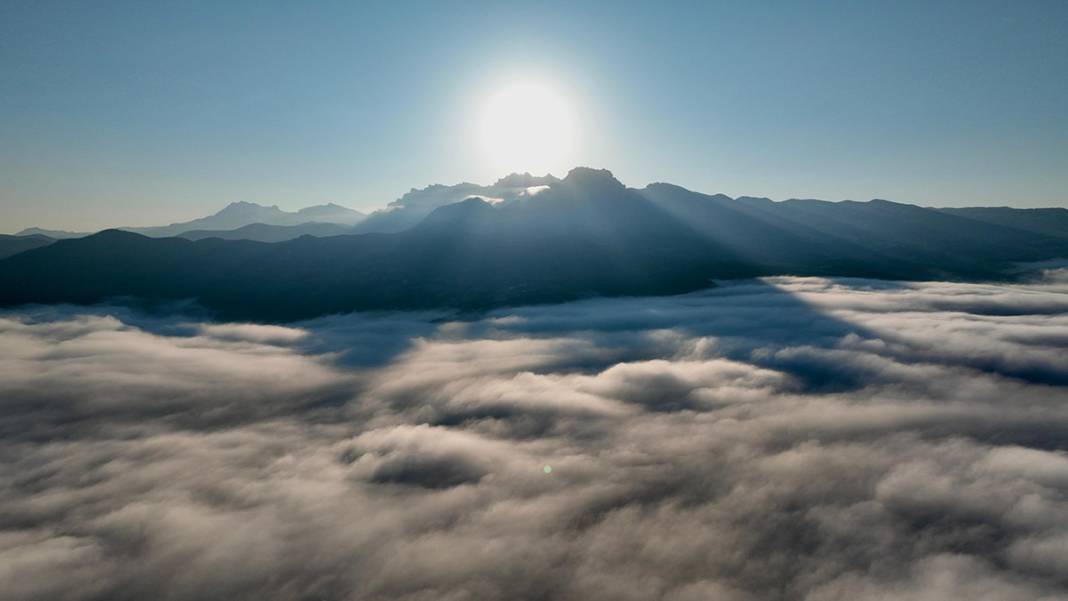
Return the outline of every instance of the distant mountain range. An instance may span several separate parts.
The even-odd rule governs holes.
[[[159,227],[133,228],[120,228],[124,230],[152,237],[171,237],[180,236],[190,231],[213,230],[231,230],[253,224],[260,224],[272,226],[295,226],[310,223],[329,223],[353,226],[366,218],[363,213],[334,204],[321,205],[305,208],[295,212],[286,212],[275,206],[268,207],[250,202],[234,202],[212,216]]]
[[[330,224],[351,227],[367,218],[363,213],[333,203],[308,207],[295,212],[287,212],[276,206],[266,206],[248,202],[234,202],[213,215],[189,221],[154,227],[121,227],[115,228],[152,237],[184,237],[188,234],[199,235],[203,232],[218,232],[221,237],[234,237],[234,230],[253,225],[292,227],[310,225]],[[28,228],[17,233],[15,236],[40,235],[55,239],[66,239],[84,237],[90,233]],[[271,238],[278,238],[278,234],[268,230],[254,228],[245,232],[253,237],[262,230]],[[297,238],[304,233],[293,229]]]
[[[52,230],[35,227],[31,227],[18,232],[14,236],[22,237],[35,236],[39,236],[52,239],[53,240],[84,237],[92,232],[75,232],[60,230]]]
[[[122,296],[157,302],[192,298],[224,318],[284,321],[355,310],[448,307],[471,309],[609,295],[671,294],[702,288],[716,279],[782,274],[872,277],[894,279],[1009,279],[1017,263],[1068,257],[1068,209],[932,209],[880,200],[832,202],[704,195],[662,182],[639,189],[626,188],[607,171],[577,167],[563,179],[514,174],[489,186],[464,184],[415,190],[356,224],[242,224],[231,230],[204,228],[205,219],[169,227],[183,237],[153,238],[127,231],[109,230],[84,238],[59,240],[0,260],[0,304],[72,302],[89,303]],[[262,216],[264,208],[253,204],[222,213]]]
[[[231,240],[248,240],[264,242],[280,242],[297,238],[305,235],[319,237],[353,234],[353,226],[334,223],[319,223],[313,222],[296,225],[269,225],[261,223],[254,223],[230,230],[192,230],[181,233],[177,237],[192,240],[199,240],[209,238],[217,238]]]
[[[394,233],[414,226],[436,208],[458,202],[472,196],[478,196],[494,202],[513,199],[533,188],[560,181],[550,175],[539,177],[528,174],[511,174],[489,186],[466,183],[448,186],[436,184],[422,189],[414,189],[384,208],[368,215],[333,203],[304,208],[296,212],[286,212],[275,206],[266,206],[248,202],[234,202],[213,215],[189,221],[154,227],[121,227],[113,228],[153,237],[178,237],[194,240],[215,237],[224,239],[278,242],[309,235],[318,237],[357,233]],[[41,236],[54,240],[87,237],[92,232],[74,232],[33,227],[17,232],[16,237]]]

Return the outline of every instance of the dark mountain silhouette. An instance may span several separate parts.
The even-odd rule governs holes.
[[[38,248],[52,244],[55,240],[46,236],[37,234],[29,235],[4,235],[0,234],[0,259],[6,258],[28,250]]]
[[[333,223],[306,223],[298,225],[270,225],[259,223],[255,223],[231,230],[195,230],[182,233],[178,237],[190,240],[199,240],[209,238],[219,238],[229,240],[250,240],[262,242],[280,242],[298,238],[305,235],[320,237],[342,235],[352,233],[352,226]]]
[[[1060,208],[1048,208],[1018,209],[1006,207],[973,207],[969,208],[950,208],[938,209],[942,212],[979,221],[1061,238],[1068,238],[1068,209]]]
[[[397,232],[299,238],[271,244],[245,240],[152,238],[112,229],[83,239],[65,240],[0,261],[0,302],[4,304],[66,302],[89,303],[123,295],[156,301],[195,299],[224,318],[282,321],[355,310],[448,307],[476,309],[502,305],[559,301],[590,296],[678,293],[708,286],[713,279],[782,274],[877,277],[895,279],[966,278],[1007,278],[1016,262],[1068,257],[1068,239],[981,221],[936,210],[885,201],[858,202],[788,201],[703,195],[663,183],[639,190],[627,188],[606,171],[579,167],[562,180],[525,177],[479,189],[479,195],[432,208],[415,226]],[[433,187],[415,194],[393,210],[408,211],[415,205],[438,205],[447,187]]]
[[[1044,236],[1029,238],[1024,231],[994,224],[980,223],[934,210],[884,200],[831,202],[798,198],[777,203],[765,198],[706,196],[666,184],[653,184],[642,191],[648,198],[738,253],[777,272],[902,278],[917,277],[930,278],[991,277],[1013,261],[1032,261],[1064,254],[1062,240]]]

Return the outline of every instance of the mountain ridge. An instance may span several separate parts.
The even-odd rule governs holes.
[[[355,225],[366,217],[363,213],[331,203],[306,207],[294,212],[284,211],[276,205],[269,206],[243,201],[237,201],[229,204],[221,210],[209,216],[163,226],[141,227],[125,227],[115,228],[142,234],[151,237],[168,237],[179,236],[189,231],[208,230],[232,230],[258,223],[277,226],[293,226],[311,222],[334,223],[345,225]]]
[[[479,310],[497,306],[561,301],[594,296],[673,294],[710,286],[714,280],[784,274],[902,279],[1004,279],[1017,277],[1016,263],[1068,257],[1068,239],[891,201],[835,202],[802,199],[786,201],[702,194],[669,184],[652,184],[641,189],[627,188],[608,171],[576,167],[564,179],[515,178],[498,187],[432,187],[418,191],[395,209],[424,215],[413,226],[396,232],[360,232],[361,223],[344,234],[319,237],[307,235],[272,243],[223,239],[206,234],[197,239],[153,238],[113,229],[86,238],[65,240],[0,260],[0,305],[60,302],[91,303],[122,296],[163,302],[191,298],[225,319],[288,321],[357,310],[394,310],[440,308]],[[474,191],[455,202],[442,201]]]
[[[46,246],[54,242],[54,239],[40,234],[20,235],[10,235],[0,234],[0,259],[16,255],[26,251]]]
[[[497,200],[512,200],[520,196],[536,193],[532,188],[545,188],[563,181],[549,174],[538,176],[527,173],[512,173],[500,178],[488,186],[467,182],[452,185],[432,184],[422,188],[413,188],[381,209],[365,214],[332,202],[303,208],[293,212],[282,211],[276,204],[268,206],[246,201],[234,201],[212,215],[170,225],[137,227],[123,226],[108,229],[121,229],[156,237],[191,235],[197,237],[213,235],[230,239],[242,239],[236,230],[252,225],[273,226],[291,228],[332,224],[352,226],[352,233],[397,232],[414,226],[436,208],[474,196]],[[1060,237],[1068,223],[1068,208],[1017,208],[1003,207],[922,207],[994,224]],[[703,195],[724,200],[755,204],[794,205],[889,203],[895,205],[919,206],[876,198],[866,201],[848,200],[833,201],[808,198],[791,198],[776,200],[765,197],[742,196],[734,197],[716,193]],[[30,227],[17,232],[14,236],[42,235],[54,239],[84,237],[94,232],[78,232]],[[652,191],[665,187],[690,193],[701,194],[668,182],[654,182],[633,190]],[[280,241],[303,234],[291,235],[267,230],[269,241]],[[221,217],[229,222],[217,227],[211,222]],[[339,235],[346,232],[335,232],[310,235]]]

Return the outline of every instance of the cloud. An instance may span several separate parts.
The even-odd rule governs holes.
[[[775,278],[667,298],[609,299],[502,310],[469,319],[447,314],[342,315],[283,327],[199,322],[190,317],[149,315],[112,307],[51,307],[0,314],[0,589],[5,599],[721,599],[1068,599],[1068,365],[1068,285],[1056,280],[1019,286]]]

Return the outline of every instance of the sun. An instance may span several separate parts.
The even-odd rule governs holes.
[[[527,172],[543,174],[555,169],[566,168],[572,148],[574,123],[571,110],[564,98],[549,87],[536,83],[520,83],[504,88],[489,96],[483,108],[480,133],[483,149],[494,168],[506,172]]]

